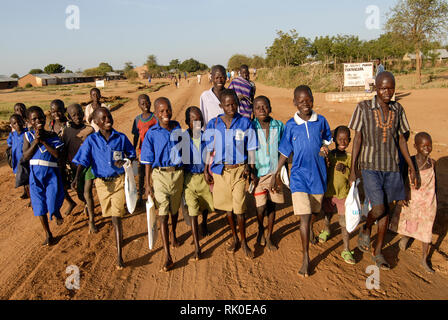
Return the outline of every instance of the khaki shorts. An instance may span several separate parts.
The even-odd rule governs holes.
[[[155,203],[156,207],[158,210],[158,215],[162,216],[172,214],[177,214],[180,206],[183,187],[183,182],[184,178],[182,170],[177,170],[169,172],[160,170],[159,168],[154,168],[152,172],[152,179],[154,191]]]
[[[270,183],[272,179],[273,174],[269,174],[259,178],[259,182],[257,186],[254,191],[254,195],[255,199],[256,207],[260,207],[266,205],[268,199],[274,203],[284,203],[284,197],[282,189],[280,189],[280,192],[274,193],[270,190]]]
[[[185,200],[188,210],[190,216],[197,216],[205,210],[207,210],[209,213],[214,211],[213,204],[213,198],[210,189],[209,185],[206,183],[205,178],[203,173],[197,174],[185,173],[184,182],[184,188]]]
[[[323,197],[323,194],[310,194],[302,192],[293,192],[292,195],[292,201],[295,215],[304,215],[314,213],[319,213],[321,209]]]
[[[123,174],[112,181],[105,181],[98,177],[95,182],[98,196],[102,211],[102,217],[120,217],[125,215],[125,192],[124,187],[125,175]]]
[[[246,209],[245,201],[246,197],[246,181],[243,176],[245,166],[244,165],[231,169],[224,169],[221,175],[213,173],[214,184],[213,191],[214,209],[235,213],[233,214],[243,214]]]

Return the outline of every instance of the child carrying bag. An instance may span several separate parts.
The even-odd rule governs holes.
[[[360,221],[361,217],[361,205],[359,197],[358,186],[360,182],[360,179],[356,179],[356,182],[352,183],[347,197],[345,203],[345,211],[346,229],[349,234],[356,228]]]

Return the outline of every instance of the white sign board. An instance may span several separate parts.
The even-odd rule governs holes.
[[[373,63],[369,62],[370,63],[344,63],[344,87],[365,86],[365,79],[373,77]]]
[[[105,86],[104,81],[105,80],[96,80],[96,87],[100,87],[103,88]]]

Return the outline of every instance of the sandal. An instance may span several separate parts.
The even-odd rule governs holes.
[[[329,238],[330,236],[330,232],[326,230],[325,230],[321,231],[321,232],[318,237],[319,238],[319,242],[322,243],[326,242]]]
[[[354,252],[355,251],[351,251],[345,250],[343,251],[342,251],[341,255],[345,262],[352,265],[356,264],[356,262],[353,256]]]
[[[372,256],[372,260],[375,262],[376,266],[382,269],[383,270],[390,270],[390,266],[386,260],[385,259],[383,255],[384,254],[380,254],[376,256]]]
[[[370,246],[370,236],[363,231],[366,229],[362,228],[359,233],[358,240],[358,248],[363,252],[369,252]]]

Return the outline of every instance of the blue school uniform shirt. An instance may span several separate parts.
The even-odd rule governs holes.
[[[327,178],[326,166],[324,157],[318,155],[323,144],[329,145],[332,141],[331,132],[328,123],[324,117],[313,112],[311,118],[307,121],[302,120],[297,114],[286,123],[285,131],[279,146],[279,152],[284,156],[289,157],[291,153],[294,153],[293,157],[290,180],[290,188],[292,193],[297,192],[304,192],[310,194],[324,194],[326,190]]]
[[[38,148],[32,157],[31,160],[35,159],[38,160],[43,160],[51,163],[56,164],[58,163],[58,159],[55,158],[46,148],[43,144],[38,144]],[[56,149],[57,149],[61,148],[64,144],[56,134],[54,134],[54,135],[45,139],[46,143],[52,147]],[[35,132],[36,131],[33,130],[25,132],[25,137],[30,144],[35,140]],[[41,166],[46,166],[45,164],[43,165],[38,165]]]
[[[136,152],[126,135],[113,129],[108,141],[101,135],[99,131],[91,134],[88,136],[79,149],[72,162],[78,165],[81,165],[87,168],[92,166],[92,170],[95,176],[101,178],[113,177],[124,173],[124,167],[119,168],[114,165],[114,162],[125,158],[132,159],[136,159]]]
[[[251,120],[236,113],[233,118],[229,130],[221,118],[222,114],[217,117],[210,120],[207,125],[204,135],[204,139],[207,143],[207,149],[210,153],[215,150],[215,156],[211,166],[211,170],[213,173],[221,175],[224,168],[224,164],[234,165],[235,164],[247,163],[248,155],[248,151],[256,150],[258,146],[257,136],[253,126]]]
[[[199,150],[189,134],[187,129],[184,133],[185,136],[189,141],[187,150],[182,148],[182,161],[184,165],[184,171],[192,173],[203,173],[205,168],[205,156],[207,144],[203,139],[203,131],[201,131],[199,141],[200,139]]]
[[[154,168],[159,167],[178,167],[182,166],[179,142],[183,140],[183,133],[179,123],[177,121],[171,120],[173,129],[170,131],[160,126],[159,122],[149,129],[146,134],[142,145],[141,154],[141,163],[150,165]]]
[[[8,137],[7,140],[7,145],[11,147],[12,164],[12,168],[15,175],[17,172],[17,166],[19,162],[23,155],[23,141],[25,134],[25,133],[29,130],[25,127],[19,135],[16,131],[11,132]]]
[[[259,147],[256,151],[255,156],[255,166],[257,170],[257,176],[261,177],[274,172],[277,171],[279,154],[278,149],[280,142],[284,132],[285,127],[283,123],[279,120],[271,119],[269,124],[268,141],[262,128],[260,123],[256,117],[252,122],[255,129],[257,133]]]

